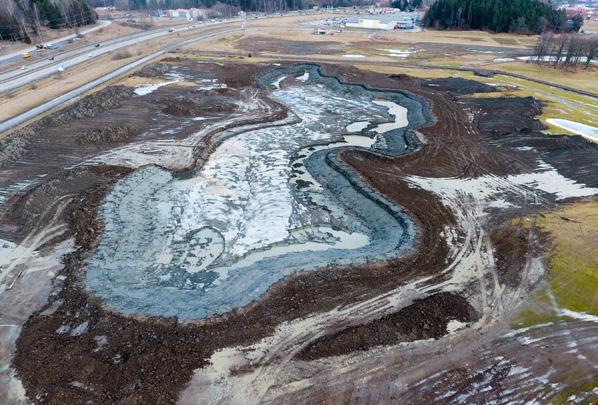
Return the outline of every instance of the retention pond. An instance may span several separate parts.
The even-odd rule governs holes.
[[[314,270],[326,267],[394,259],[411,247],[415,231],[413,223],[399,207],[372,190],[347,166],[337,159],[338,151],[349,148],[364,148],[379,153],[394,155],[406,153],[416,148],[408,131],[429,121],[427,105],[415,96],[397,91],[381,91],[339,82],[336,78],[323,76],[315,65],[298,65],[274,70],[259,77],[259,85],[271,87],[271,98],[288,107],[291,117],[279,123],[253,127],[247,131],[225,132],[217,140],[218,146],[202,166],[181,175],[153,166],[143,168],[116,184],[101,206],[100,215],[105,224],[98,247],[88,260],[86,286],[109,306],[124,313],[154,316],[175,316],[181,319],[199,319],[241,307],[260,297],[270,286],[293,272]]]

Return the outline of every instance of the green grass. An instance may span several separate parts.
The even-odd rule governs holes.
[[[570,204],[558,211],[549,214],[540,219],[539,228],[549,233],[552,240],[552,250],[547,254],[548,272],[547,280],[559,307],[594,315],[598,315],[598,202],[592,201],[582,203]]]
[[[551,400],[551,404],[556,405],[567,404],[572,403],[567,399],[572,395],[580,393],[589,393],[593,391],[598,385],[598,379],[594,379],[594,380],[570,386],[554,396]],[[598,404],[598,395],[590,394],[590,396],[584,404]]]
[[[511,325],[514,329],[526,328],[532,326],[556,321],[560,318],[553,309],[547,292],[547,288],[543,288],[531,294],[526,304],[519,312],[516,317],[512,320]]]

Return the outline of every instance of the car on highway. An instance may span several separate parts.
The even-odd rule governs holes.
[[[98,48],[102,45],[98,43],[93,46],[97,48]]]
[[[168,29],[168,32],[174,32],[174,27],[173,29],[172,27]]]
[[[23,52],[22,55],[23,59],[26,59],[31,57],[31,53],[29,52]]]
[[[54,50],[59,48],[60,47],[56,44],[50,44],[52,45],[48,45],[47,48],[47,49]]]
[[[55,56],[51,56],[47,59],[50,61],[53,61],[55,58]]]

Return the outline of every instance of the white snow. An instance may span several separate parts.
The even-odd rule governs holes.
[[[404,107],[397,104],[393,102],[385,100],[373,100],[373,103],[387,108],[389,114],[395,117],[394,122],[381,124],[372,130],[379,134],[388,132],[392,130],[406,127],[408,124],[408,117],[407,119],[408,110]]]
[[[415,49],[409,49],[405,50],[397,49],[379,49],[379,50],[387,53],[387,56],[391,56],[395,57],[406,58],[415,53],[419,52],[419,50]]]
[[[304,74],[295,78],[297,80],[302,82],[306,82],[309,78],[309,72],[305,72]]]
[[[462,329],[467,326],[467,323],[462,322],[457,320],[449,320],[449,321],[446,328],[448,333],[452,334]]]
[[[521,195],[527,195],[529,189],[542,191],[556,195],[557,200],[573,197],[591,196],[598,193],[598,188],[588,187],[563,176],[552,166],[540,160],[538,170],[534,172],[508,176],[504,178],[493,176],[483,176],[476,178],[465,179],[455,178],[427,178],[412,176],[408,180],[442,196],[451,196],[467,194],[473,197],[481,203],[482,207],[492,207],[497,208],[508,207],[501,194],[508,193],[513,193]]]
[[[516,58],[519,60],[529,61],[554,62],[557,60],[557,56],[544,56],[540,58],[539,56],[535,55],[531,56],[524,56]],[[587,61],[587,57],[581,57],[580,59],[579,57],[579,62],[584,63]],[[561,56],[560,59],[561,62],[565,60],[566,58],[565,56]],[[598,63],[598,61],[592,59],[592,63]]]
[[[173,81],[164,82],[160,83],[144,84],[139,86],[135,88],[134,93],[139,96],[141,96],[149,94],[155,91],[159,88],[173,83],[175,83],[179,80],[175,80]]]
[[[365,55],[357,54],[347,54],[342,56],[345,58],[365,58]]]
[[[345,130],[350,133],[357,132],[359,132],[366,128],[370,124],[369,121],[358,121],[348,125]]]
[[[272,84],[276,89],[280,89],[280,83],[288,77],[286,76],[281,76],[281,77],[274,81]]]
[[[595,142],[598,142],[598,128],[593,126],[588,125],[565,119],[560,119],[550,118],[546,120],[548,124],[554,125],[582,136],[586,138]]]
[[[492,61],[494,62],[508,62],[515,61],[515,59],[513,58],[506,57],[504,58],[497,58]]]

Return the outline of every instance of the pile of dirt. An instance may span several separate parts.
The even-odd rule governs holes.
[[[523,154],[518,148],[533,148],[535,155],[555,167],[565,177],[573,179],[590,187],[598,187],[598,176],[594,175],[598,172],[598,144],[591,142],[580,136],[547,135],[540,131],[546,128],[536,118],[542,111],[542,104],[531,97],[503,97],[490,99],[478,98],[468,98],[464,100],[471,109],[476,112],[476,119],[479,127],[490,140],[490,143],[512,151],[512,156]]]
[[[367,350],[373,347],[383,345],[392,345],[401,342],[433,338],[438,339],[447,333],[447,325],[450,320],[455,320],[466,323],[479,319],[477,313],[464,297],[455,293],[442,292],[422,299],[416,300],[410,305],[394,313],[372,321],[364,325],[352,326],[334,334],[323,336],[305,348],[296,357],[303,360],[314,360],[319,358],[347,354],[359,350]]]
[[[76,140],[81,144],[109,144],[123,141],[137,135],[138,129],[128,125],[122,126],[112,126],[114,127],[107,126],[85,130]]]
[[[111,86],[94,93],[83,98],[72,105],[39,120],[32,124],[14,131],[7,137],[0,141],[0,169],[18,160],[22,157],[31,141],[35,137],[45,134],[48,128],[57,127],[65,124],[71,121],[86,118],[90,118],[104,112],[115,108],[121,105],[124,100],[130,97],[134,93],[131,88],[124,86]]]
[[[467,102],[480,109],[482,113],[478,115],[478,126],[484,133],[489,134],[495,137],[499,137],[507,135],[527,133],[544,129],[542,123],[535,118],[541,114],[542,106],[540,102],[531,97],[501,97],[499,98],[484,98],[468,99]]]
[[[121,105],[123,101],[129,98],[133,95],[133,89],[126,86],[118,85],[108,87],[81,99],[73,105],[57,112],[47,117],[45,123],[55,126],[61,125],[75,119],[90,118],[95,116],[101,113],[115,108]]]
[[[129,173],[132,169],[112,166],[104,166],[100,167],[92,166],[90,167],[74,169],[49,178],[43,183],[33,188],[23,195],[15,195],[6,203],[6,207],[14,207],[1,217],[0,226],[0,237],[10,235],[11,239],[18,239],[28,234],[33,230],[44,226],[44,219],[49,219],[53,216],[48,214],[48,210],[56,208],[57,202],[62,201],[67,197],[73,197],[90,189],[99,188],[103,184],[111,184],[119,178]],[[63,215],[71,210],[67,209],[63,213]]]
[[[495,87],[473,80],[456,77],[449,77],[445,78],[439,78],[426,81],[426,86],[430,87],[434,87],[442,91],[446,91],[458,95],[464,95],[478,93],[488,93],[497,91]]]
[[[497,276],[501,284],[515,289],[520,284],[522,277],[529,247],[529,230],[526,230],[521,224],[507,223],[490,231],[489,235],[494,247],[495,263]]]
[[[152,78],[153,77],[157,77],[161,76],[170,71],[172,67],[170,64],[162,62],[158,62],[148,65],[144,66],[143,68],[135,73],[135,76]]]
[[[163,113],[179,117],[187,117],[207,115],[218,113],[228,113],[232,112],[236,109],[237,105],[227,98],[219,96],[206,97],[192,96],[181,97],[171,98],[162,101],[165,106],[162,110]]]

